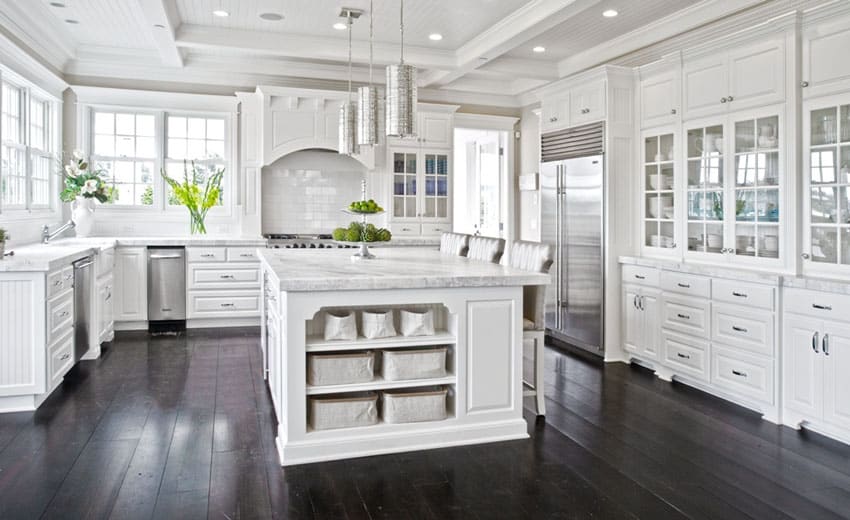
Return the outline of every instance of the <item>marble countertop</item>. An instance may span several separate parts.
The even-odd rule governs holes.
[[[653,258],[626,256],[620,256],[618,260],[620,264],[671,269],[676,271],[719,278],[723,278],[775,285],[781,285],[783,276],[779,274],[746,269],[746,268],[727,267],[695,263],[680,262],[676,260]]]
[[[261,260],[272,270],[280,281],[280,290],[297,292],[314,291],[399,289],[520,286],[525,285],[544,285],[550,282],[549,275],[519,270],[495,264],[473,261],[464,257],[446,256],[438,252],[416,248],[396,247],[386,247],[375,251],[377,258],[369,260],[351,260],[352,249],[315,250],[311,249],[272,249],[260,251]]]
[[[14,255],[5,257],[0,263],[0,272],[45,272],[64,267],[83,257],[96,254],[100,251],[118,246],[141,247],[152,245],[178,245],[208,247],[224,246],[243,247],[264,247],[266,243],[265,239],[259,238],[192,237],[90,237],[88,238],[69,238],[55,240],[46,245],[37,243],[12,248]]]
[[[804,289],[850,295],[850,281],[811,277],[795,276],[787,276],[783,278],[783,287]]]

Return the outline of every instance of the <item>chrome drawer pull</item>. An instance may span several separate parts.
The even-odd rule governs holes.
[[[815,353],[819,353],[818,346],[819,333],[815,332],[813,335],[812,340],[812,348]]]
[[[64,311],[59,314],[60,319],[61,317],[65,317],[69,315],[69,313],[68,311]]]
[[[253,258],[254,256],[253,254],[249,253],[241,253],[239,256],[243,258]]]
[[[236,305],[233,303],[223,303],[222,302],[221,307],[225,308],[229,307],[233,307]]]
[[[678,283],[677,285],[681,288],[690,288],[690,285],[688,284]]]
[[[70,358],[70,353],[65,353],[60,357],[60,361],[62,361],[66,360]]]
[[[824,334],[822,341],[822,349],[825,355],[829,357],[829,334]]]
[[[63,278],[66,280],[70,280],[73,279],[73,274],[69,275],[67,275]],[[86,264],[89,265],[91,264]]]
[[[646,278],[646,277],[642,275],[634,274],[635,278],[641,280],[645,280]]]
[[[215,256],[215,254],[211,253],[204,253],[200,255],[203,258],[214,258]]]
[[[732,330],[736,331],[737,332],[747,333],[748,331],[747,329],[736,326],[732,326]]]
[[[105,298],[104,301],[109,301],[111,299],[112,295],[112,294],[110,291]]]
[[[746,373],[736,370],[733,369],[732,372],[735,375],[740,377],[744,377],[744,378],[748,377]]]
[[[682,319],[690,320],[690,316],[679,313],[677,316]]]
[[[748,296],[747,294],[733,291],[732,294],[733,296],[743,298],[747,298]]]
[[[690,359],[690,355],[687,355],[680,353],[677,352],[677,356],[684,359]]]
[[[817,304],[812,304],[812,307],[819,310],[823,310],[832,311],[832,307],[830,306],[821,305]]]
[[[56,280],[53,284],[54,287],[60,286],[64,283],[63,282],[60,278],[60,280]]]
[[[235,279],[235,276],[233,275],[220,275],[220,278],[223,279]]]

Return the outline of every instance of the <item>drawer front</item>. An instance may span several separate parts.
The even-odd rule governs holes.
[[[390,224],[390,229],[391,233],[395,236],[419,236],[421,232],[421,225],[418,223],[395,222]]]
[[[47,329],[48,333],[48,344],[65,334],[72,329],[74,316],[74,307],[73,292],[68,294],[48,303],[47,314],[48,325]]]
[[[728,345],[742,348],[756,353],[773,357],[775,353],[774,344],[774,318],[772,313],[749,310],[744,310],[734,306],[715,305],[712,310],[712,340],[720,341]]]
[[[452,225],[448,223],[422,223],[422,235],[440,235],[443,233],[452,231]]]
[[[736,394],[767,403],[773,404],[774,375],[773,370],[773,361],[755,356],[739,353],[729,349],[713,346],[711,357],[712,361],[712,383],[718,387]]]
[[[850,307],[850,296],[832,293],[790,288],[785,290],[783,299],[784,311],[825,319],[847,321]]]
[[[771,311],[774,310],[775,300],[775,288],[773,287],[730,280],[720,279],[715,279],[712,283],[713,300],[719,301],[763,309]]]
[[[214,267],[203,264],[188,264],[188,283],[189,289],[248,289],[260,287],[260,268],[247,266],[241,267]]]
[[[665,294],[662,305],[662,323],[664,328],[692,335],[700,338],[709,339],[710,302],[701,300],[670,297]]]
[[[223,291],[215,292],[209,291],[189,293],[189,301],[188,318],[240,317],[256,317],[260,315],[260,290],[254,291]]]
[[[709,352],[709,343],[695,338],[668,332],[663,333],[664,364],[676,371],[704,380],[708,380],[709,373],[707,363]]]
[[[61,293],[65,289],[61,270],[57,271],[47,274],[47,294],[48,298],[50,298]]]
[[[228,247],[226,251],[226,257],[228,262],[260,262],[256,252],[257,247]]]
[[[64,376],[72,367],[74,363],[73,355],[74,343],[74,335],[69,333],[50,347],[49,352],[48,380],[49,380],[50,389],[54,388],[61,381]]]
[[[664,271],[661,277],[661,288],[666,291],[707,299],[711,297],[711,282],[710,278],[702,276],[684,273],[669,271]]]
[[[227,260],[226,253],[226,248],[222,247],[217,247],[201,248],[194,247],[186,249],[186,257],[188,262],[224,262]]]
[[[655,287],[659,286],[660,271],[656,268],[631,265],[624,265],[622,269],[622,282]]]
[[[97,269],[96,272],[96,277],[99,278],[112,272],[114,267],[114,260],[115,254],[114,249],[111,248],[100,252],[96,262]]]

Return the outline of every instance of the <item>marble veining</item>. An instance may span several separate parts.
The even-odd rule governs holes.
[[[298,292],[311,291],[364,290],[432,288],[487,287],[496,287],[530,285],[547,285],[550,281],[549,275],[519,270],[495,264],[473,261],[463,257],[444,256],[435,250],[386,247],[376,251],[377,258],[370,260],[351,260],[352,250],[315,250],[305,249],[291,250],[283,249],[259,251],[262,262],[273,270],[280,283],[280,290]]]
[[[783,279],[783,287],[804,289],[850,295],[850,281],[836,280],[823,278],[803,277],[796,277],[788,276]]]
[[[776,285],[781,285],[783,277],[778,274],[768,273],[744,269],[722,267],[710,265],[680,262],[672,260],[640,257],[620,256],[618,260],[620,264],[652,267],[705,276]]]

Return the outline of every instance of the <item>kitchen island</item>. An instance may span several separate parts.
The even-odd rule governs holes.
[[[288,465],[369,455],[525,438],[528,433],[522,414],[522,286],[549,284],[549,276],[420,249],[380,248],[373,260],[351,261],[351,250],[259,250],[263,272],[263,346],[268,384],[278,419],[276,443],[282,465]],[[339,354],[337,360],[367,356],[373,359],[365,380],[336,384],[315,381],[317,368],[307,369],[323,358],[321,354]],[[418,352],[425,356],[445,352],[444,367],[423,377],[399,378],[388,374],[389,358]],[[344,415],[350,412],[355,422],[364,418],[363,425],[329,428],[318,418],[327,402],[342,406],[356,400],[372,400],[357,417],[357,410],[336,410]],[[393,312],[395,334],[373,340],[364,337],[363,312]],[[326,316],[341,316],[349,313],[357,317],[357,336],[344,339],[325,339]],[[434,327],[423,335],[402,335],[401,313],[430,314]],[[389,396],[395,398],[412,399],[406,414],[388,417]],[[442,391],[437,418],[428,415]],[[416,397],[431,396],[417,408]]]

